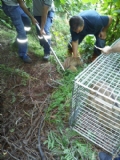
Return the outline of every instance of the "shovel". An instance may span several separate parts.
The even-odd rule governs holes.
[[[62,64],[58,58],[55,52],[51,46],[50,45],[47,38],[45,37],[47,36],[42,35],[43,39],[47,42],[50,48],[50,49],[55,57],[57,61],[61,67],[64,72],[65,70]],[[41,29],[40,26],[36,23],[36,25],[40,32]]]

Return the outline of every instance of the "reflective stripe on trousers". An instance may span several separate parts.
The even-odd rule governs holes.
[[[21,39],[17,38],[17,42],[20,43],[27,43],[28,41],[27,37],[26,39]]]
[[[31,27],[24,27],[25,32],[26,31],[30,31],[31,29]]]
[[[52,20],[54,16],[54,12],[52,11],[49,11],[49,13],[53,12],[52,13],[52,16],[50,16],[51,14],[48,14],[44,29],[48,37],[49,35],[50,37],[50,29],[52,25]],[[49,46],[43,38],[39,37],[40,41],[40,45],[43,46],[44,50],[44,54],[50,54],[50,47]],[[39,23],[41,26],[41,16],[34,16],[35,18]],[[40,35],[40,33],[38,29],[39,28],[35,28],[37,29],[37,34]],[[51,43],[51,39],[48,39],[49,45]]]
[[[11,18],[12,22],[16,29],[17,33],[18,48],[18,52],[19,56],[25,57],[27,53],[28,47],[27,43],[28,39],[27,41],[26,30],[25,32],[24,27],[30,27],[30,22],[29,18],[20,7],[21,6],[8,6],[4,4],[3,5],[3,10],[7,16],[8,15]]]

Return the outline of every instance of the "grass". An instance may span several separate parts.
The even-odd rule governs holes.
[[[16,32],[15,31],[11,29],[7,29],[7,28],[2,26],[1,24],[0,26],[1,30],[0,31],[0,42],[7,43],[11,43],[15,40],[16,34]]]
[[[63,74],[63,78],[61,80],[62,85],[52,94],[51,98],[51,102],[49,107],[47,111],[46,118],[46,123],[48,123],[54,125],[54,130],[51,130],[48,134],[48,139],[45,143],[51,151],[53,155],[60,158],[60,160],[74,160],[72,159],[81,160],[95,160],[96,158],[96,153],[97,152],[93,151],[93,146],[82,137],[78,134],[70,129],[69,122],[70,113],[71,107],[72,93],[74,81],[75,76],[80,72],[84,69],[83,68],[79,68],[78,72],[74,73],[67,71]]]
[[[16,68],[8,67],[7,66],[2,64],[1,66],[0,64],[0,70],[2,70],[2,74],[3,73],[5,77],[7,77],[11,75],[13,75],[21,77],[22,81],[21,82],[22,85],[26,85],[27,81],[31,78],[34,78],[32,77],[28,74],[28,73],[21,69]]]
[[[52,152],[54,156],[55,154],[57,158],[57,155],[60,159],[61,160],[71,160],[75,159],[77,160],[81,160],[85,159],[86,160],[90,159],[91,160],[95,160],[95,152],[92,151],[92,149],[93,149],[91,144],[87,142],[85,142],[83,138],[80,138],[77,133],[68,128],[65,129],[58,127],[58,131],[56,134],[54,131],[50,131],[48,135],[48,140],[46,140],[44,144],[47,144],[49,150],[50,149]]]

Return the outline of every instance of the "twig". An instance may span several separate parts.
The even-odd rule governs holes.
[[[42,128],[45,117],[44,115],[44,117],[42,116],[40,124],[38,131],[38,147],[40,155],[42,160],[46,160],[46,158],[41,146],[41,139],[40,141],[41,133],[41,128]],[[47,100],[47,99],[46,98],[46,100]],[[47,107],[48,107],[48,106],[47,105]]]
[[[9,91],[10,91],[17,87],[24,86],[23,84],[18,84],[20,85],[16,85],[12,87]]]
[[[36,158],[30,155],[20,148],[18,147],[14,144],[8,141],[8,138],[7,138],[3,136],[1,137],[6,140],[6,141],[9,145],[14,147],[16,149],[22,152],[26,155],[34,159],[35,160],[36,160]]]
[[[19,159],[14,156],[8,151],[6,151],[10,156],[16,160],[21,160]]]
[[[42,150],[40,137],[41,135],[41,129],[44,121],[44,117],[42,117],[42,119],[40,123],[40,126],[38,132],[38,147],[40,155],[42,160],[46,160],[46,158],[43,151]]]
[[[49,79],[52,81],[58,84],[63,86],[63,84],[52,79]]]

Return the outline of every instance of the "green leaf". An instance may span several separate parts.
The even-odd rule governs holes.
[[[9,130],[11,131],[9,132],[13,133],[15,130],[15,128],[13,128]]]

